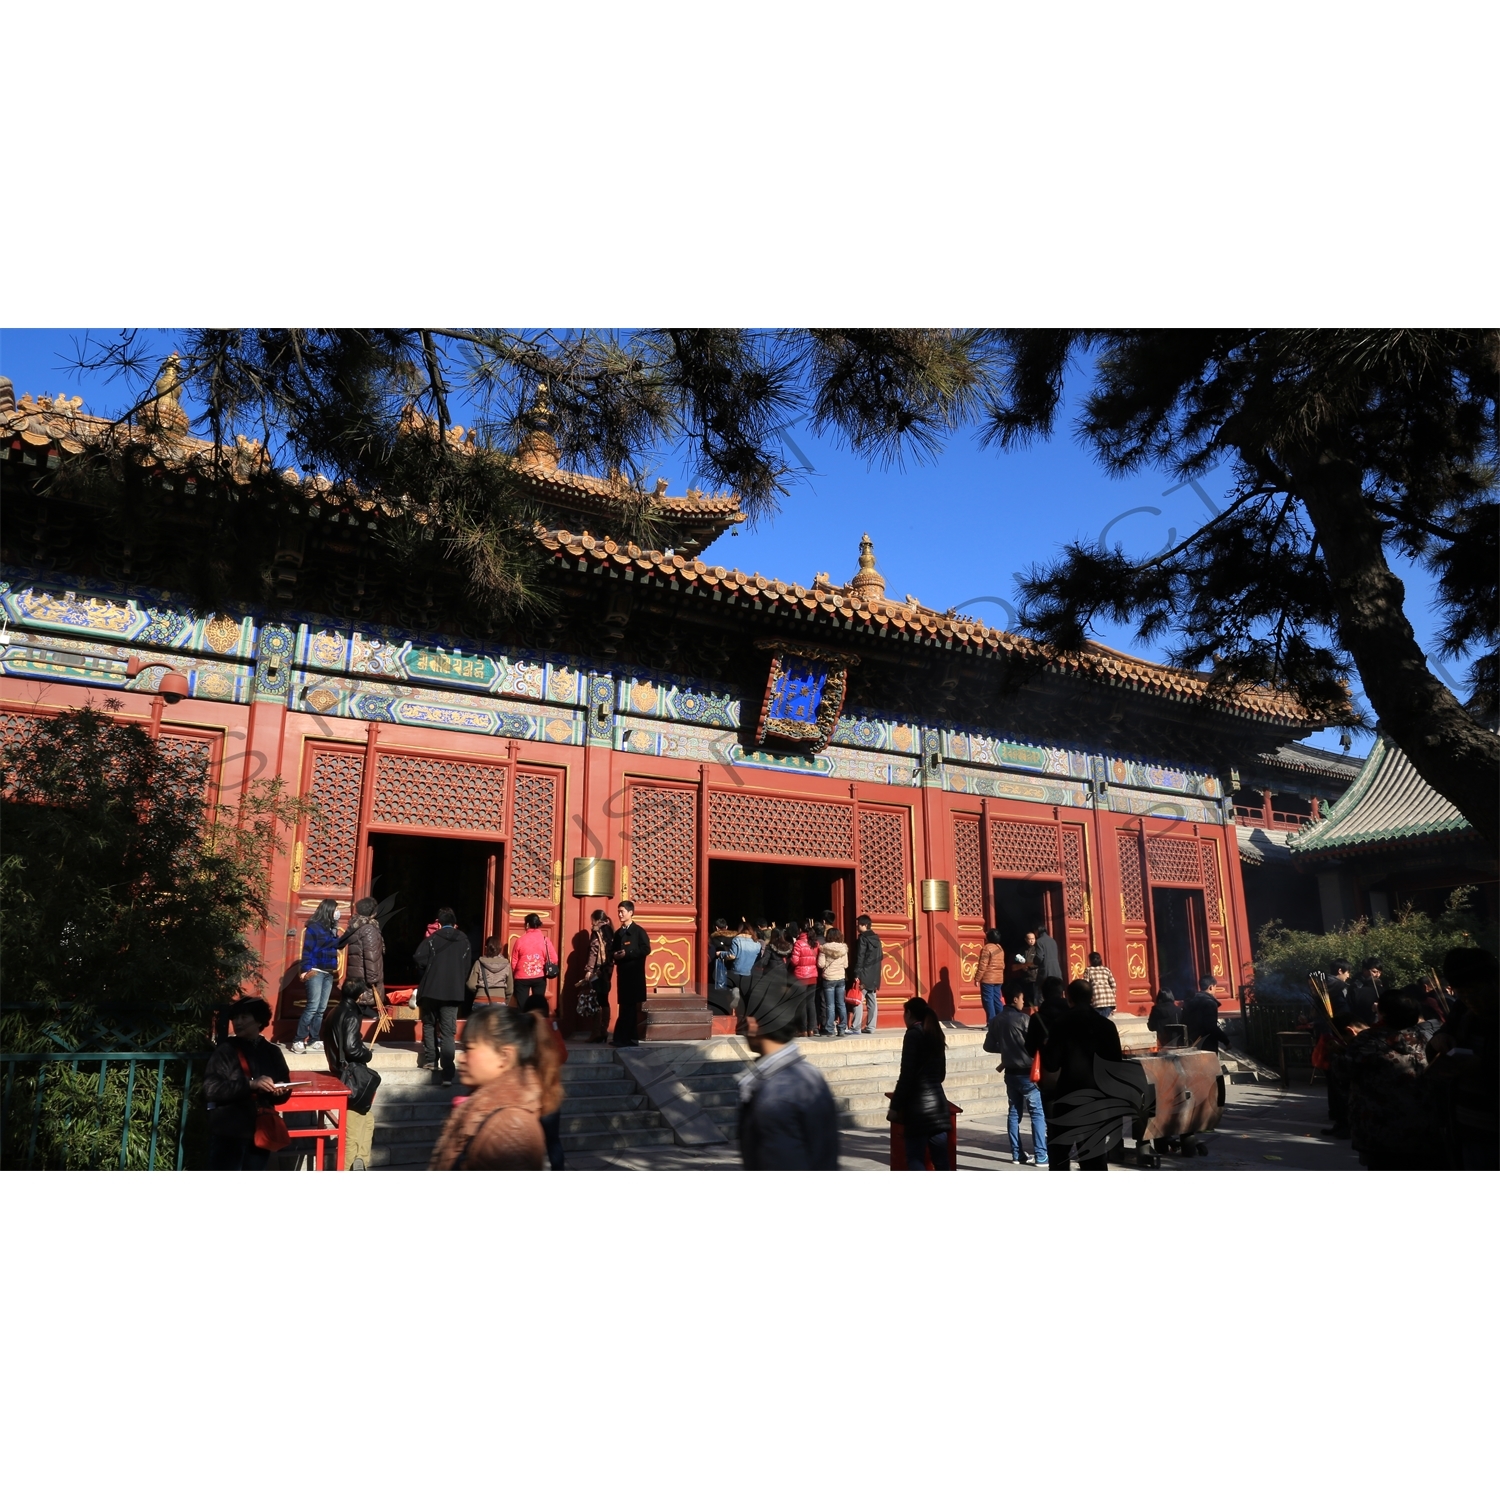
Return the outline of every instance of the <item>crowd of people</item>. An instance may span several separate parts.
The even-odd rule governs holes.
[[[884,955],[882,943],[868,915],[858,916],[852,940],[837,926],[834,911],[792,923],[755,923],[744,919],[733,929],[724,917],[714,921],[710,939],[711,982],[708,1005],[718,1014],[736,1016],[742,1031],[757,988],[780,983],[781,969],[795,992],[800,1038],[870,1035],[878,1024],[878,999]]]
[[[1331,1135],[1346,1138],[1370,1169],[1497,1168],[1497,968],[1490,952],[1465,947],[1448,953],[1442,981],[1387,988],[1378,959],[1314,977],[1314,1064],[1326,1077]],[[561,959],[539,916],[531,914],[508,948],[492,936],[476,958],[450,907],[439,909],[413,956],[420,975],[414,998],[422,1021],[420,1065],[440,1089],[462,1085],[432,1158],[433,1169],[563,1168],[561,1070],[568,1051],[547,997]],[[740,1150],[747,1170],[832,1169],[838,1161],[837,1113],[827,1083],[798,1045],[809,1038],[869,1035],[877,1025],[883,951],[869,916],[859,916],[851,943],[829,913],[790,924],[713,923],[710,1005],[736,1022],[757,1060],[741,1079]],[[1081,977],[1066,984],[1056,943],[1043,926],[1012,949],[991,929],[976,964],[987,1023],[986,1050],[999,1055],[1007,1096],[1007,1139],[1012,1162],[1068,1171],[1071,1151],[1056,1145],[1059,1101],[1094,1084],[1094,1060],[1121,1061],[1114,976],[1095,951]],[[373,898],[363,898],[340,934],[336,902],[322,901],[306,924],[300,968],[308,996],[289,1051],[325,1050],[328,1068],[348,1086],[353,1116],[368,1116],[380,1082],[369,1041],[389,1026],[384,937]],[[270,1117],[290,1086],[286,1055],[266,1037],[272,1014],[264,999],[247,998],[231,1007],[205,1079],[214,1169],[262,1169],[286,1132]],[[651,938],[623,900],[612,923],[604,910],[593,911],[574,1007],[595,1042],[637,1046]],[[901,1066],[887,1116],[901,1133],[908,1168],[951,1167],[953,1109],[944,1094],[946,1041],[938,1014],[920,997],[905,1001]],[[1146,1021],[1159,1046],[1215,1050],[1226,1044],[1211,974],[1184,1001],[1162,988]],[[1107,1159],[1091,1154],[1080,1167],[1101,1170]]]
[[[1324,1133],[1347,1140],[1370,1170],[1500,1170],[1500,1056],[1497,1052],[1497,959],[1485,949],[1466,947],[1447,951],[1440,976],[1402,986],[1387,986],[1378,958],[1366,958],[1356,976],[1343,960],[1335,964],[1332,976],[1311,975],[1315,997],[1309,1023],[1314,1039],[1312,1063],[1325,1078],[1330,1122]]]

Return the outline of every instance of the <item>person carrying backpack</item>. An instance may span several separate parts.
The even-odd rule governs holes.
[[[502,940],[497,934],[485,940],[482,956],[476,960],[468,976],[466,988],[473,993],[473,1002],[476,1006],[497,1003],[509,1003],[514,995],[515,985],[512,967],[504,953]]]

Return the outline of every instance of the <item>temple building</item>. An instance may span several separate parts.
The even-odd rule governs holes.
[[[1296,743],[1256,757],[1253,762],[1237,769],[1237,781],[1231,784],[1238,847],[1244,884],[1247,915],[1253,944],[1266,924],[1273,919],[1292,929],[1332,931],[1343,919],[1322,901],[1318,878],[1312,870],[1298,866],[1290,847],[1299,832],[1319,823],[1358,776],[1363,759]]]
[[[1144,1013],[1158,985],[1187,991],[1203,971],[1232,1011],[1252,973],[1232,784],[1319,726],[1288,699],[1094,646],[1073,656],[887,590],[901,560],[865,535],[807,585],[705,564],[698,554],[743,517],[735,496],[655,493],[562,469],[541,407],[511,467],[539,518],[530,538],[549,608],[489,635],[427,578],[396,573],[380,548],[383,527],[416,523],[441,542],[442,516],[271,467],[262,448],[239,439],[226,477],[167,390],[134,428],[114,428],[63,399],[16,400],[0,384],[0,480],[4,487],[2,727],[105,697],[176,749],[226,816],[258,779],[276,777],[317,804],[274,869],[275,925],[254,936],[283,1032],[296,1018],[301,923],[323,897],[399,896],[387,933],[391,982],[399,982],[433,910],[451,904],[476,945],[538,913],[565,955],[561,1008],[566,1029],[590,911],[630,897],[653,942],[648,985],[662,1000],[658,1034],[689,1034],[707,982],[711,919],[794,920],[830,909],[847,932],[867,912],[885,943],[883,1001],[922,993],[947,1017],[982,1022],[974,965],[990,927],[1011,946],[1044,921],[1076,975],[1096,948],[1116,974],[1122,1011]],[[133,488],[130,526],[79,486],[59,493],[48,482],[63,457],[105,448],[114,472]],[[223,537],[224,589],[249,580],[218,609],[194,605],[181,571],[182,537]],[[447,439],[462,453],[474,440],[455,428]],[[881,1006],[882,1025],[901,1024],[895,1004]]]
[[[1500,864],[1494,847],[1478,834],[1460,812],[1425,781],[1398,746],[1381,733],[1354,782],[1325,817],[1302,828],[1289,839],[1289,854],[1302,878],[1316,880],[1326,931],[1359,918],[1385,921],[1405,907],[1439,916],[1449,898],[1458,888],[1473,888],[1470,906],[1479,921],[1490,925],[1500,918]]]

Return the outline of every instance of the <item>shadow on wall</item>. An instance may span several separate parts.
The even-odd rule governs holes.
[[[944,966],[939,969],[939,976],[926,998],[929,1005],[941,1021],[950,1022],[956,1018],[956,1002],[948,967]]]

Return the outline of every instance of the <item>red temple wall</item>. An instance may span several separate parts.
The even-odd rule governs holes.
[[[870,912],[885,945],[884,998],[923,994],[964,1022],[983,1021],[974,972],[992,911],[994,877],[1054,880],[1062,889],[1058,942],[1069,975],[1081,972],[1093,947],[1116,975],[1120,1010],[1143,1014],[1159,982],[1150,907],[1157,890],[1201,891],[1217,991],[1227,1010],[1238,1008],[1238,985],[1249,980],[1249,939],[1233,827],[845,780],[819,780],[756,767],[650,757],[603,747],[491,738],[436,729],[327,719],[263,700],[247,705],[128,696],[120,716],[203,748],[222,816],[234,816],[247,785],[280,777],[288,789],[315,796],[328,815],[320,824],[304,819],[272,871],[273,922],[252,939],[264,962],[267,993],[286,1017],[301,995],[296,970],[304,918],[324,895],[347,903],[369,885],[372,832],[402,832],[481,840],[503,847],[487,905],[486,933],[512,934],[534,910],[564,956],[563,1013],[573,998],[568,958],[594,907],[631,896],[655,946],[649,982],[701,990],[707,984],[708,860],[738,857],[850,869],[857,910]],[[5,679],[0,701],[8,712],[53,712],[99,699],[84,686]],[[574,897],[571,861],[585,854],[616,861],[614,898]],[[922,913],[918,892],[924,878],[950,882],[951,911]],[[882,1005],[882,1025],[900,1025],[899,1007]]]

